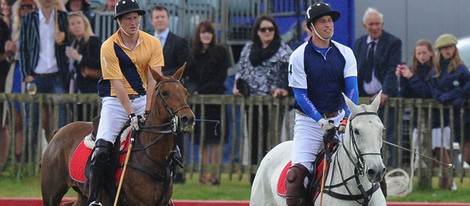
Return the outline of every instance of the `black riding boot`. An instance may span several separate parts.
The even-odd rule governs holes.
[[[89,206],[95,206],[102,205],[100,202],[100,198],[98,198],[99,191],[101,190],[102,183],[104,182],[104,178],[109,171],[110,167],[110,155],[113,148],[113,144],[112,143],[102,139],[98,139],[95,143],[95,147],[91,158],[90,177],[89,184],[90,188],[89,195]]]
[[[306,204],[306,189],[304,186],[304,180],[305,178],[309,173],[308,169],[303,166],[303,165],[299,163],[295,163],[297,164],[292,165],[287,174],[286,179],[286,204],[289,206],[302,206]]]

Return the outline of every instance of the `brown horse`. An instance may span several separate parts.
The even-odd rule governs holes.
[[[152,108],[146,121],[139,131],[135,139],[119,197],[119,205],[168,205],[173,191],[172,177],[176,151],[175,137],[179,132],[192,132],[195,117],[187,102],[187,91],[179,81],[184,71],[184,65],[171,77],[164,77],[152,71],[153,76],[157,83],[152,99]],[[77,200],[69,205],[87,205],[89,189],[87,184],[81,183],[71,179],[68,167],[71,155],[86,135],[90,134],[92,130],[92,122],[73,122],[60,129],[54,136],[43,156],[41,164],[41,185],[43,205],[48,206],[58,206],[71,186],[78,194]],[[112,194],[104,189],[101,193],[103,205],[112,205],[116,194]]]

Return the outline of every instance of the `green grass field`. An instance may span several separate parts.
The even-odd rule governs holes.
[[[245,176],[240,182],[234,175],[232,180],[230,180],[228,175],[224,175],[222,178],[221,184],[217,186],[201,185],[198,181],[198,175],[194,173],[194,176],[187,175],[187,180],[185,184],[178,184],[174,185],[174,190],[173,199],[198,200],[249,200],[250,194],[250,185],[248,180]],[[415,190],[410,194],[404,197],[389,197],[387,201],[392,202],[470,202],[470,179],[466,179],[461,183],[456,180],[458,191],[446,191],[438,189],[430,189],[422,191],[417,191]],[[29,177],[18,180],[9,176],[0,176],[0,197],[40,197],[40,188],[39,177]],[[75,197],[75,193],[71,190],[67,195],[69,197]],[[433,188],[437,188],[437,178],[433,182]]]

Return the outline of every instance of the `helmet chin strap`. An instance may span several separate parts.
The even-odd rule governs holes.
[[[331,35],[329,38],[323,38],[316,30],[313,23],[311,23],[311,28],[312,26],[315,35],[320,39],[324,41],[329,41],[333,35],[334,33],[333,31]]]
[[[121,25],[120,21],[117,21],[119,26],[119,28],[125,35],[129,37],[133,37],[133,35],[131,35],[124,30]],[[140,22],[137,26],[138,29],[140,29]]]

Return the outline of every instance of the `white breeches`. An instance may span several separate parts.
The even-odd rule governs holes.
[[[97,133],[97,139],[103,139],[112,143],[114,143],[118,134],[124,125],[129,119],[128,115],[120,101],[117,97],[104,97],[102,100],[102,108],[100,114],[100,121]],[[145,111],[146,101],[146,96],[142,96],[129,101],[131,101],[131,105],[136,115],[143,115]]]
[[[312,174],[313,170],[313,162],[314,162],[318,152],[321,147],[323,143],[323,137],[324,131],[317,122],[309,117],[302,114],[296,112],[295,117],[294,133],[292,153],[292,164],[300,163],[308,169]],[[329,120],[333,120],[337,128],[344,116],[345,112],[343,110],[335,117],[329,118]]]

